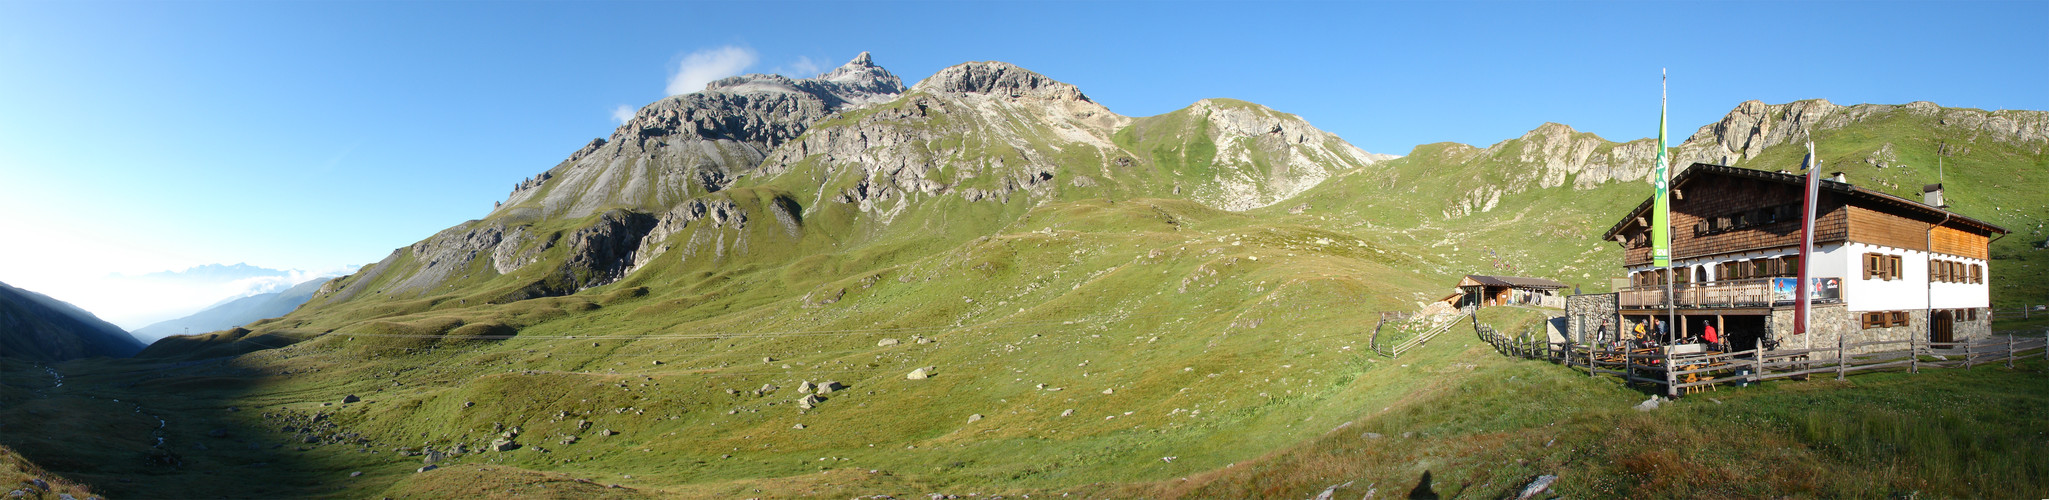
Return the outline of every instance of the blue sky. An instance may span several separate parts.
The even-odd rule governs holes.
[[[453,224],[481,216],[519,180],[551,167],[590,139],[610,135],[618,107],[636,108],[667,95],[669,80],[692,54],[726,49],[754,56],[746,71],[803,74],[834,67],[864,50],[908,84],[959,61],[1002,59],[1071,83],[1118,113],[1140,116],[1169,112],[1206,97],[1235,97],[1297,114],[1371,152],[1404,154],[1418,144],[1445,141],[1490,145],[1553,120],[1618,141],[1654,135],[1660,68],[1670,68],[1674,142],[1750,98],[1773,103],[1824,97],[1840,104],[1929,100],[1943,105],[1992,109],[2049,109],[2045,3],[1318,2],[785,3],[667,2],[0,2],[0,235],[0,281],[43,291],[97,311],[126,306],[94,303],[90,277],[226,263],[315,271],[371,262]]]

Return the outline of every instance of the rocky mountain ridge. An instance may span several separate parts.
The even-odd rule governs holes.
[[[497,301],[566,294],[617,281],[662,257],[707,255],[720,260],[770,235],[792,245],[808,237],[806,219],[829,212],[854,227],[832,227],[833,232],[878,237],[913,210],[934,217],[959,203],[984,204],[1010,212],[1065,197],[1184,196],[1225,210],[1245,210],[1273,204],[1341,172],[1360,169],[1392,157],[1367,153],[1290,115],[1239,101],[1208,99],[1166,116],[1135,118],[1115,114],[1071,85],[1007,63],[983,60],[945,68],[909,89],[865,53],[816,79],[753,74],[714,81],[702,92],[670,97],[643,108],[608,139],[595,139],[555,167],[519,183],[488,217],[451,228],[393,254],[353,276],[330,283],[321,302],[344,302],[366,294],[405,297],[462,290],[455,282],[518,275],[520,282],[482,299]],[[775,222],[773,231],[755,235],[750,223]]]
[[[1671,163],[1676,170],[1696,162],[1741,166],[1770,147],[1807,140],[1809,134],[1826,135],[1832,131],[1897,114],[1932,119],[1961,145],[1981,140],[2010,144],[2040,154],[2049,143],[2049,111],[2005,110],[1991,111],[1963,108],[1944,108],[1923,100],[1901,105],[1872,104],[1838,105],[1820,99],[1770,105],[1753,99],[1739,104],[1717,122],[1702,126],[1672,148]],[[1431,153],[1460,164],[1486,163],[1490,178],[1473,183],[1446,206],[1442,214],[1449,219],[1492,209],[1502,197],[1537,189],[1568,187],[1577,190],[1593,189],[1614,182],[1648,182],[1656,156],[1655,137],[1616,143],[1557,123],[1546,123],[1518,137],[1482,148],[1450,143]],[[1884,167],[1897,160],[1889,143],[1863,156],[1869,164]]]

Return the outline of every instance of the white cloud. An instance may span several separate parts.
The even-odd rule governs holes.
[[[670,96],[703,90],[706,84],[719,79],[740,74],[757,61],[757,55],[751,48],[732,46],[724,46],[716,48],[698,51],[686,56],[668,82],[667,91]]]
[[[635,115],[637,110],[627,105],[621,105],[612,110],[612,118],[618,123],[622,125],[631,120]]]
[[[807,56],[800,56],[798,59],[784,66],[777,68],[775,72],[789,77],[799,79],[816,77],[822,73],[820,65]]]

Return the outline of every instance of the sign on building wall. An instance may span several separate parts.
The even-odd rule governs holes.
[[[1810,278],[1809,299],[1827,301],[1840,300],[1842,287],[1841,278],[1827,277],[1825,278]],[[1781,278],[1771,278],[1773,299],[1775,303],[1791,303],[1795,302],[1797,278]]]

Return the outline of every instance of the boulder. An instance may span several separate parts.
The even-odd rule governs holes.
[[[357,396],[352,394],[344,397],[341,402],[344,404],[359,402],[361,399]]]
[[[1639,411],[1646,412],[1655,410],[1661,405],[1661,399],[1655,396],[1635,406],[1635,409]]]
[[[973,414],[968,417],[967,422],[972,423],[980,420],[984,418],[984,416],[980,414]]]
[[[811,409],[825,400],[813,394],[808,394],[798,400],[798,407],[805,409]]]
[[[1541,475],[1534,480],[1525,487],[1516,498],[1518,500],[1526,500],[1534,498],[1543,493],[1558,479],[1558,475]]]
[[[801,430],[806,428],[806,425],[801,423],[800,423],[793,425],[793,429]]]
[[[604,429],[599,432],[599,436],[607,436],[607,437],[619,434],[619,432],[608,429]]]
[[[818,385],[816,393],[821,395],[828,394],[848,388],[847,386],[836,381],[828,381]]]
[[[897,345],[901,342],[894,338],[885,338],[878,341],[877,344],[878,347],[885,347]]]
[[[510,439],[504,438],[500,438],[495,440],[491,443],[490,448],[493,451],[501,452],[510,451],[519,447],[517,444]]]
[[[438,467],[434,465],[426,465],[417,469],[416,468],[416,473],[422,473],[433,470],[437,469]]]
[[[811,393],[815,391],[815,387],[810,381],[804,381],[800,383],[797,389],[800,393]]]

